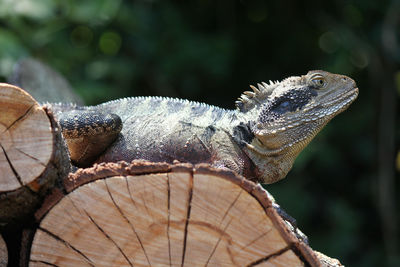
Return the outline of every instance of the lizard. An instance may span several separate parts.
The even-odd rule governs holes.
[[[165,97],[131,97],[115,100],[94,106],[77,106],[72,104],[52,103],[51,107],[59,121],[70,152],[72,163],[77,166],[89,166],[94,163],[125,161],[140,159],[158,162],[171,162],[208,163],[217,168],[226,168],[234,171],[251,180],[268,184],[273,183],[285,177],[293,165],[295,159],[320,130],[334,117],[346,109],[357,98],[359,90],[354,80],[346,76],[319,70],[314,70],[304,75],[289,77],[279,82],[259,83],[255,86],[250,86],[252,90],[244,92],[236,102],[236,109],[229,110],[202,103]]]

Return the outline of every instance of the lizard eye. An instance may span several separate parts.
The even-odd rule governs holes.
[[[326,81],[324,77],[320,75],[318,75],[314,76],[311,80],[311,84],[317,88],[317,89],[324,88],[326,85]]]

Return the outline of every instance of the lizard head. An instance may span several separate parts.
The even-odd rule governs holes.
[[[258,162],[255,164],[269,164],[268,174],[264,174],[264,182],[269,183],[276,181],[285,177],[297,156],[312,139],[334,116],[343,111],[355,100],[358,94],[358,89],[354,80],[345,76],[318,70],[309,72],[305,75],[287,78],[281,82],[259,84],[258,88],[252,87],[255,93],[245,92],[236,104],[243,114],[249,113],[255,120],[250,120],[250,127],[254,137],[252,141],[246,145],[251,158],[257,159],[265,163]],[[275,165],[280,168],[271,169]]]

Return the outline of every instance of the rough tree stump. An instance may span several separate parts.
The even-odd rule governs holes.
[[[33,239],[29,260],[29,266],[308,266],[335,266],[323,265],[317,255],[308,245],[301,241],[276,211],[267,192],[261,187],[232,172],[214,169],[206,165],[176,165],[135,162],[130,165],[126,163],[101,164],[89,169],[80,170],[64,182],[68,195],[54,194],[36,214],[40,223]]]
[[[70,166],[67,151],[59,129],[51,113],[46,108],[42,108],[33,98],[20,88],[7,84],[0,84],[0,227],[24,217],[33,212],[34,207],[40,204],[40,200],[50,188],[54,187],[57,179],[67,176]]]

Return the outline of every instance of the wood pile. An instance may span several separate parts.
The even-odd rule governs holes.
[[[311,249],[305,236],[288,221],[281,217],[278,207],[267,191],[260,186],[231,171],[216,169],[204,164],[196,165],[177,163],[171,164],[140,161],[96,164],[92,167],[72,172],[67,149],[58,124],[51,112],[51,107],[42,107],[33,98],[20,88],[6,84],[0,84],[0,230],[0,266],[37,266],[342,266],[339,262]]]

